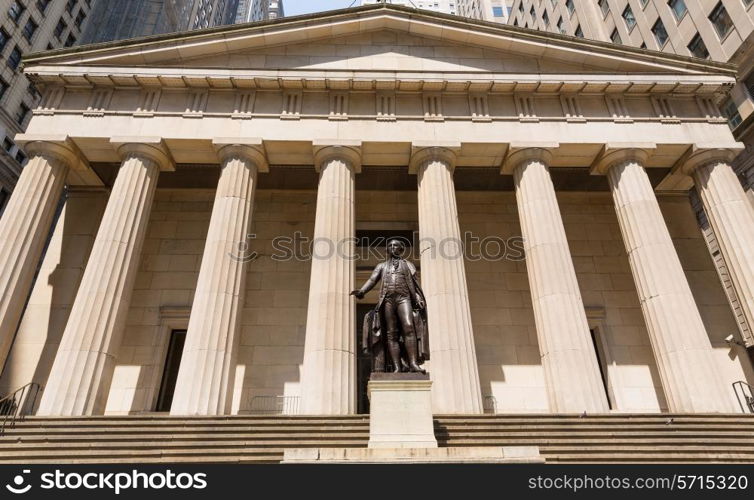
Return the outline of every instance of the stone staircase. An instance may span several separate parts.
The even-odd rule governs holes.
[[[66,418],[28,417],[0,436],[0,463],[272,463],[281,461],[284,448],[327,447],[366,447],[370,425],[367,416],[324,417],[310,416],[247,416],[172,418],[165,415]],[[435,431],[440,446],[477,446],[538,445],[549,463],[683,462],[754,462],[754,415],[663,415],[606,415],[581,417],[574,415],[520,415],[436,416]]]
[[[435,433],[440,446],[453,446],[538,445],[548,463],[698,463],[703,462],[754,463],[754,415],[736,414],[730,415],[612,414],[595,416],[561,415],[517,415],[441,416],[436,418]]]

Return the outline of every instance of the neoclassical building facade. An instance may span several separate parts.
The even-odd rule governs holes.
[[[754,321],[754,208],[728,162],[741,150],[716,106],[736,81],[733,66],[387,5],[375,5],[300,17],[44,53],[27,58],[24,70],[45,96],[25,134],[16,138],[31,156],[0,223],[0,393],[34,381],[43,387],[37,415],[129,414],[168,411],[173,415],[252,414],[266,398],[294,402],[283,411],[304,414],[349,414],[366,411],[364,362],[357,339],[361,317],[377,299],[375,291],[359,302],[348,293],[367,278],[386,236],[406,236],[427,298],[434,413],[740,412],[731,383],[754,380],[752,361],[694,215],[689,194],[698,194],[728,267],[744,316]]]

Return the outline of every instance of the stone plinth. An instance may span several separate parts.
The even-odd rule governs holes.
[[[376,373],[371,376],[368,386],[370,402],[370,433],[369,448],[437,448],[437,442],[434,435],[432,412],[431,389],[432,383],[427,375],[415,373],[385,374]]]
[[[283,464],[294,464],[317,463],[324,464],[347,463],[360,463],[367,464],[372,463],[391,464],[409,463],[413,464],[446,463],[544,463],[545,459],[540,454],[538,446],[522,446],[518,447],[465,447],[431,448],[328,448],[288,449],[284,451]]]

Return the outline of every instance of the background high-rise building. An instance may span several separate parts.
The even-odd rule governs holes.
[[[387,3],[403,5],[416,8],[429,10],[471,18],[504,23],[507,22],[510,5],[513,0],[387,0]],[[381,0],[362,0],[361,5],[380,3]]]
[[[234,23],[239,0],[94,0],[92,10],[92,21],[85,32],[81,44],[93,43],[132,38],[143,36],[216,26]]]
[[[20,70],[22,56],[26,54],[76,44],[91,17],[90,12],[96,0],[0,0],[0,95],[0,137],[3,141],[0,153],[0,214],[4,208],[19,176],[26,157],[13,141],[14,136],[25,129],[33,108],[38,104],[39,93]]]
[[[739,126],[748,119],[754,121],[754,71],[754,0],[514,0],[509,22],[514,25],[620,44],[724,62],[736,62],[741,69],[739,83],[732,91],[729,99],[721,103],[721,109],[738,135],[744,130]]]
[[[238,7],[235,23],[241,23],[259,21],[284,17],[284,13],[283,0],[239,0]]]

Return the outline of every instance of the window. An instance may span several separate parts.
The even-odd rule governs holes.
[[[37,0],[36,3],[37,9],[41,12],[39,13],[44,13],[51,2],[51,0]]]
[[[647,3],[648,5],[649,0],[640,0],[642,5],[642,8],[646,7]]]
[[[570,14],[572,15],[575,9],[574,3],[573,0],[566,0],[566,6]]]
[[[735,129],[742,121],[742,119],[736,106],[732,99],[728,99],[721,109],[722,114],[728,119],[728,122],[731,129]]]
[[[661,49],[664,46],[668,39],[668,35],[663,23],[659,17],[652,28],[652,31],[655,36],[658,45]]]
[[[9,85],[6,81],[1,78],[0,79],[0,100],[5,94],[5,93],[9,87]]]
[[[640,44],[640,49],[647,49],[646,43],[644,42],[642,42],[641,46]]]
[[[6,31],[5,29],[1,28],[0,29],[0,51],[2,51],[5,47],[10,38],[10,36]]]
[[[19,66],[22,57],[22,53],[18,46],[15,46],[8,57],[7,62],[7,66],[14,70]]]
[[[699,33],[698,33],[692,38],[691,42],[687,46],[690,52],[693,56],[705,59],[709,57],[709,53]]]
[[[624,20],[628,31],[631,31],[636,24],[636,20],[631,8],[630,5],[627,5],[622,14],[622,17]]]
[[[494,17],[503,17],[504,14],[503,9],[502,7],[497,6],[493,6],[492,8]]]
[[[731,30],[733,26],[732,20],[720,0],[709,15],[709,19],[715,27],[720,38],[724,38]]]
[[[34,34],[38,27],[37,23],[31,18],[29,18],[23,29],[23,35],[26,40],[31,43],[32,38]]]
[[[81,26],[83,22],[86,18],[86,14],[83,10],[80,10],[75,19],[74,23],[77,28],[81,29]]]
[[[680,20],[684,16],[687,11],[687,8],[684,0],[668,0],[668,4],[670,8],[673,12],[676,20]]]
[[[54,31],[55,36],[59,39],[61,39],[62,33],[66,30],[67,26],[65,22],[61,19],[60,19],[55,28]]]
[[[1,188],[0,189],[0,214],[1,216],[6,207],[9,196],[8,192]]]
[[[64,44],[65,47],[69,47],[75,44],[76,40],[76,38],[71,32],[66,39],[65,43]]]
[[[530,15],[534,21],[536,18],[536,12],[534,6],[532,6],[530,10]]]
[[[598,4],[602,12],[603,16],[607,16],[610,10],[609,4],[608,4],[607,0],[598,0]]]
[[[748,91],[750,96],[754,96],[754,72],[751,72],[744,80],[744,84]]]
[[[543,13],[543,17],[544,27],[546,28],[549,24],[549,16],[546,10]]]
[[[583,38],[584,36],[583,32],[580,26],[581,25],[578,25],[574,33],[575,36],[578,37]]]
[[[4,148],[6,152],[10,152],[14,146],[13,142],[10,138],[6,136],[4,139],[3,144],[3,148]]]
[[[72,13],[76,6],[77,2],[77,0],[68,0],[66,7],[66,11],[70,14],[72,15]]]
[[[25,6],[18,0],[14,0],[11,4],[8,10],[8,15],[11,20],[17,24],[20,18],[23,14],[25,10]]]
[[[26,156],[21,150],[18,150],[15,156],[15,160],[20,164],[23,164],[25,161],[27,157]]]
[[[616,44],[621,44],[622,42],[621,38],[618,32],[617,28],[612,31],[612,33],[610,37],[611,41]]]
[[[566,33],[565,26],[564,28],[562,16],[561,18],[560,16],[556,24],[556,26],[559,32],[559,33],[564,34]]]
[[[24,122],[27,116],[30,111],[30,107],[26,105],[23,101],[20,105],[15,117],[17,123],[21,125],[23,125]]]

